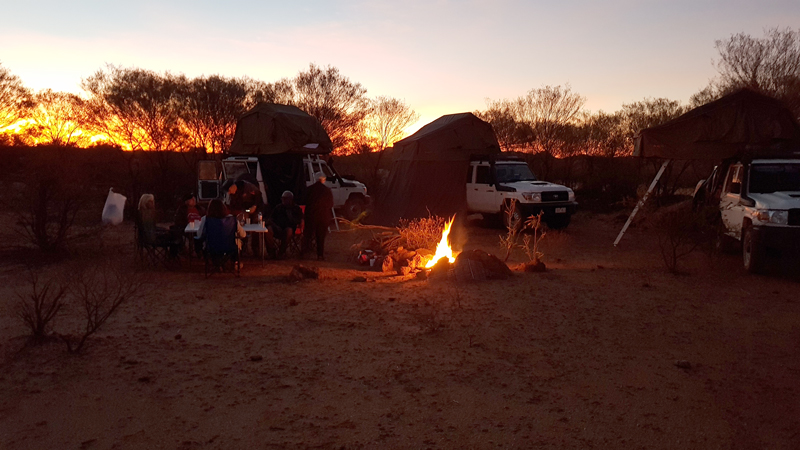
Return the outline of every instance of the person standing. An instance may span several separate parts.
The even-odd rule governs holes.
[[[235,216],[244,215],[253,219],[258,212],[264,213],[265,206],[261,197],[261,193],[256,185],[244,179],[232,180],[228,179],[222,186],[223,192],[228,194],[228,207],[231,214]]]
[[[328,230],[333,218],[332,211],[334,204],[332,190],[325,185],[326,177],[323,173],[316,173],[315,177],[317,181],[307,188],[307,198],[305,214],[305,223],[303,241],[303,254],[310,250],[312,238],[316,240],[317,260],[324,260],[324,248],[325,240]]]

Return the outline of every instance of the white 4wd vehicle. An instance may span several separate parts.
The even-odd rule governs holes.
[[[726,243],[741,242],[744,268],[749,272],[757,273],[763,270],[767,249],[797,249],[800,245],[800,158],[761,158],[750,160],[737,160],[716,168],[708,180],[699,183],[695,193],[695,201],[699,199],[713,205],[718,202],[721,222],[721,231],[718,237],[719,247],[731,247]]]
[[[258,157],[236,156],[226,158],[221,161],[222,171],[218,175],[216,162],[212,160],[200,161],[198,165],[198,200],[205,201],[221,197],[220,186],[227,179],[238,179],[242,176],[258,186],[264,202],[268,203],[266,186],[261,164]],[[313,177],[317,173],[324,173],[326,177],[326,185],[331,189],[334,199],[334,206],[347,220],[352,220],[359,216],[368,207],[370,200],[366,187],[363,183],[357,181],[344,179],[338,175],[326,161],[315,155],[308,155],[303,158],[303,180],[308,187],[317,180]]]
[[[482,161],[471,161],[467,179],[467,208],[471,212],[498,216],[506,226],[519,228],[527,217],[544,211],[543,219],[550,229],[563,229],[569,225],[571,217],[577,207],[574,192],[569,188],[537,179],[523,160],[502,160],[491,163],[483,159]]]

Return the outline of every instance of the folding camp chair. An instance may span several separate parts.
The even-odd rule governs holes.
[[[288,253],[293,256],[298,257],[300,256],[302,251],[303,237],[304,227],[305,223],[305,219],[303,219],[295,230],[288,243],[287,250]],[[299,205],[305,216],[305,205]]]
[[[160,233],[153,222],[144,222],[137,216],[135,223],[135,234],[134,239],[136,250],[137,258],[140,265],[149,267],[162,266],[168,269],[172,268],[176,265],[180,265],[180,261],[175,257],[176,253],[175,242],[172,242],[169,235]]]
[[[221,219],[216,218],[206,217],[204,234],[205,240],[204,258],[205,260],[205,276],[208,277],[212,273],[218,271],[225,271],[227,265],[237,278],[240,274],[239,250],[236,240],[237,223],[235,217],[228,216]]]

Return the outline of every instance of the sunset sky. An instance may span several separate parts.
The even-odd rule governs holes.
[[[573,91],[587,97],[586,109],[613,112],[626,103],[650,97],[664,97],[685,102],[716,74],[712,62],[717,55],[713,42],[741,31],[759,37],[770,27],[797,27],[800,22],[800,0],[783,0],[561,1],[482,0],[468,1],[327,1],[282,2],[241,0],[237,2],[164,0],[128,2],[43,0],[34,2],[1,0],[4,19],[0,28],[0,63],[31,88],[79,92],[79,81],[108,64],[185,74],[191,77],[203,75],[246,76],[270,82],[295,75],[310,64],[337,66],[342,74],[366,87],[370,97],[382,95],[403,99],[422,116],[417,128],[443,114],[484,109],[486,99],[515,98],[538,86],[571,84]]]

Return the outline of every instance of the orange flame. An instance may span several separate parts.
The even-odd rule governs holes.
[[[442,233],[442,237],[437,246],[434,256],[426,263],[425,268],[432,268],[442,257],[447,257],[450,263],[455,263],[455,257],[451,248],[448,243],[448,238],[452,224],[455,217],[454,215],[445,225]]]

